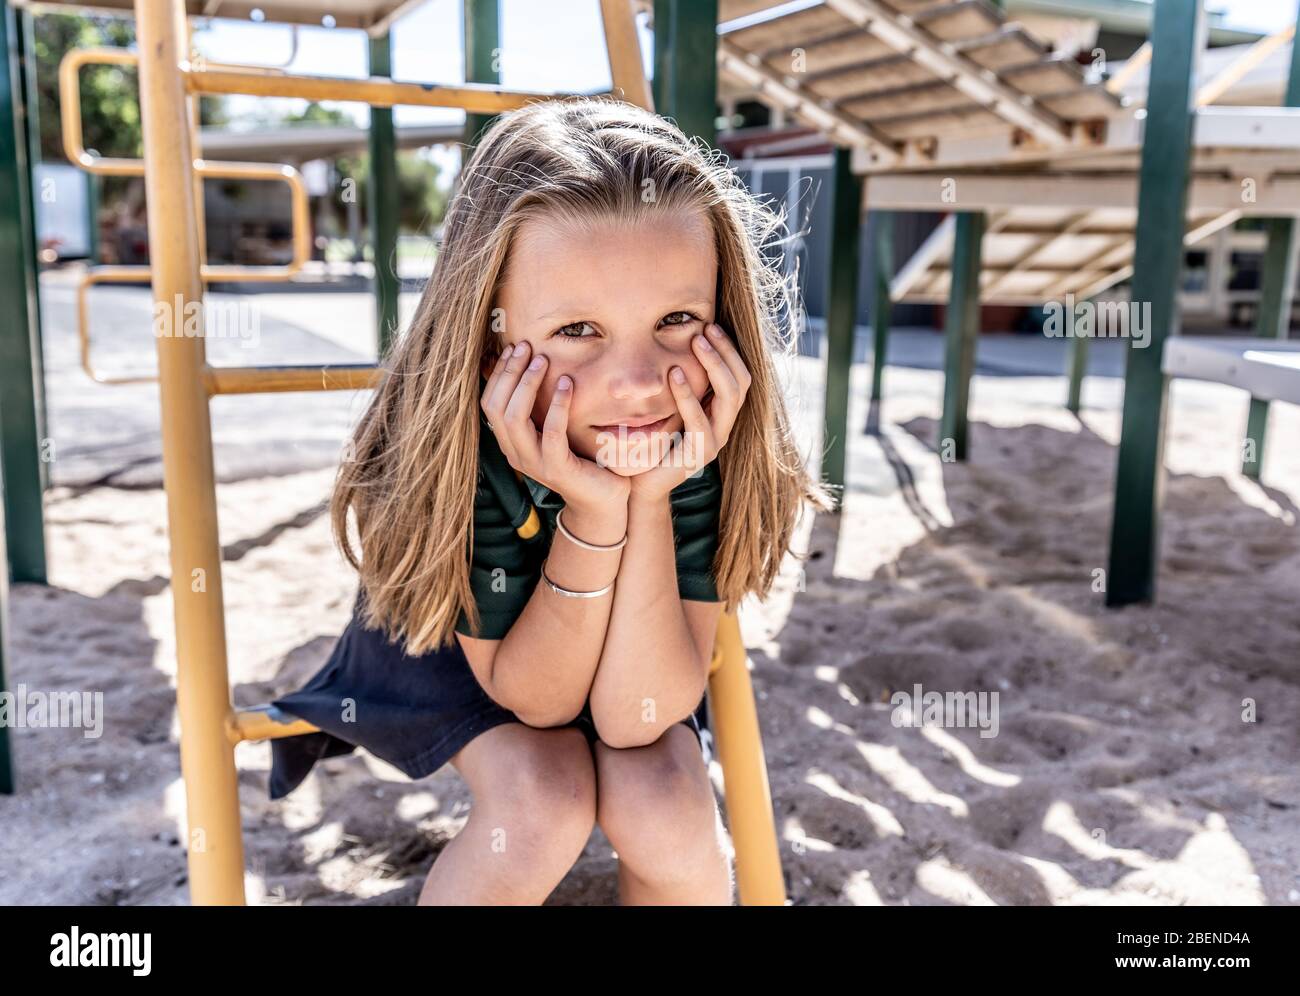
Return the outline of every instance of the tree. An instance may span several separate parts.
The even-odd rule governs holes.
[[[59,89],[59,65],[64,56],[73,49],[100,47],[130,48],[136,41],[133,20],[101,15],[42,14],[33,18],[37,82],[41,159],[64,161],[61,133],[61,109]],[[83,146],[104,156],[138,159],[143,155],[137,72],[131,67],[91,65],[80,72],[80,93]],[[223,97],[202,97],[200,104],[201,124],[227,124]]]
[[[58,71],[60,61],[71,49],[97,47],[128,47],[135,42],[134,22],[107,16],[48,14],[33,18],[36,62],[41,155],[44,160],[63,160]],[[141,156],[141,131],[136,74],[131,67],[105,66],[88,66],[81,72],[80,87],[83,145],[105,156],[134,158]]]
[[[398,153],[398,217],[399,231],[426,235],[445,218],[449,192],[439,188],[437,181],[440,171],[435,163],[414,150]],[[342,177],[354,180],[357,199],[367,212],[369,207],[370,159],[368,151],[354,156],[342,156],[336,162],[336,168]],[[342,186],[331,196],[331,206],[334,218],[345,225],[346,208]]]

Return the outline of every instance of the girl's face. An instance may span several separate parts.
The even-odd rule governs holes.
[[[568,374],[574,382],[567,429],[571,450],[623,476],[633,476],[655,466],[684,426],[667,378],[672,367],[680,365],[695,396],[703,405],[711,389],[708,375],[692,351],[691,341],[714,319],[717,270],[712,227],[706,215],[662,215],[629,228],[610,221],[583,226],[547,219],[532,219],[521,227],[495,301],[500,312],[501,350],[527,340],[533,356],[544,355],[548,360],[531,418],[541,431],[560,375]],[[647,430],[634,431],[633,427],[657,423]]]

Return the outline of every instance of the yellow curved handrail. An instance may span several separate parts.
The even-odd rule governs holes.
[[[193,168],[201,178],[252,181],[276,181],[286,183],[290,189],[293,251],[288,264],[267,266],[203,265],[200,272],[204,284],[219,281],[284,282],[299,272],[311,257],[309,194],[300,172],[290,165],[195,159]],[[83,141],[78,73],[86,64],[132,66],[139,64],[137,54],[120,48],[88,48],[69,51],[60,63],[59,78],[63,148],[68,161],[91,174],[119,176],[145,176],[144,160],[97,156],[86,151]],[[98,266],[87,271],[77,287],[78,330],[82,368],[95,383],[110,385],[156,382],[156,375],[107,376],[96,372],[92,361],[88,299],[89,288],[95,284],[130,282],[150,279],[150,266]]]

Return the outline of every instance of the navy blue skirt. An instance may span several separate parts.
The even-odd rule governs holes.
[[[320,732],[273,740],[269,795],[275,801],[297,788],[318,760],[350,754],[359,746],[416,780],[435,773],[476,736],[501,723],[521,722],[515,714],[492,701],[479,684],[458,642],[423,655],[407,655],[403,643],[389,643],[382,631],[363,628],[354,605],[354,616],[336,643],[328,661],[301,689],[270,702],[271,717],[287,722],[299,717],[318,727]],[[681,721],[697,735],[706,764],[712,758],[705,697],[692,715]],[[598,740],[588,701],[570,725],[581,729],[592,746]]]

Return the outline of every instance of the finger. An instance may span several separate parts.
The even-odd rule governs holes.
[[[692,343],[696,354],[708,375],[714,391],[714,401],[711,407],[711,414],[714,426],[718,427],[720,417],[734,418],[743,400],[743,393],[739,383],[727,364],[702,335],[693,338]]]
[[[740,386],[743,393],[747,391],[752,378],[735,344],[718,323],[712,323],[706,327],[706,339],[723,360]]]
[[[488,377],[483,391],[482,402],[486,404],[499,380],[508,360],[512,354],[514,347],[510,344],[506,344],[500,352]]]
[[[738,411],[752,383],[752,376],[739,352],[738,348],[722,327],[716,323],[711,323],[706,329],[707,339],[721,358],[736,381],[739,390],[735,400],[735,406]]]
[[[522,341],[515,345],[506,358],[506,362],[489,394],[485,391],[485,409],[494,423],[500,425],[504,418],[506,408],[518,383],[519,378],[528,362],[528,342]]]
[[[684,423],[684,431],[679,445],[685,466],[692,470],[707,463],[715,452],[714,433],[710,420],[693,392],[683,369],[675,366],[669,372],[669,382]]]
[[[541,458],[539,435],[532,417],[539,388],[544,377],[547,361],[545,355],[537,354],[526,366],[505,409],[504,427],[519,455],[529,467],[536,467]]]
[[[567,428],[572,394],[572,379],[567,375],[562,375],[558,380],[543,426],[541,445],[541,453],[544,466],[559,468],[566,466],[572,454],[568,443]]]
[[[514,347],[507,343],[498,359],[497,365],[484,388],[481,407],[497,441],[498,447],[512,467],[520,467],[520,461],[514,445],[505,429],[505,419],[504,408],[512,389],[509,382],[514,375],[508,368],[514,357]]]

